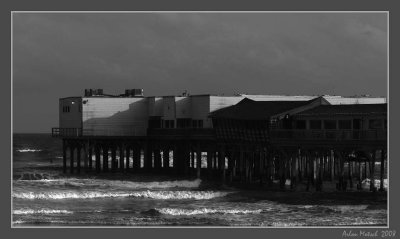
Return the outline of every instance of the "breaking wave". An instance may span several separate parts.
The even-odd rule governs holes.
[[[207,208],[195,209],[190,209],[170,208],[162,208],[158,209],[156,208],[155,210],[162,214],[164,214],[176,216],[184,215],[185,216],[195,215],[210,214],[258,214],[262,212],[262,210],[261,209],[255,210],[250,210],[230,209],[211,209]]]
[[[201,191],[200,191],[148,191],[126,192],[64,192],[47,192],[43,193],[27,192],[22,192],[14,193],[13,196],[14,198],[25,199],[42,199],[46,200],[51,199],[81,199],[104,198],[119,198],[126,197],[145,198],[165,200],[171,199],[173,200],[186,199],[190,199],[201,200],[210,199],[218,197],[223,197],[229,194],[228,192]]]
[[[29,209],[18,209],[20,210],[15,210],[14,209],[13,214],[21,215],[34,214],[71,214],[74,212],[66,210],[62,210],[44,209],[37,210]]]
[[[23,181],[35,180],[31,183],[39,183],[55,185],[68,186],[77,186],[100,187],[124,188],[135,189],[150,189],[181,188],[198,188],[201,183],[201,179],[191,180],[193,181],[185,180],[165,181],[143,182],[124,181],[118,180],[94,179],[87,179],[67,178],[53,179],[50,175],[44,174],[30,173],[28,174],[22,174],[18,180]]]
[[[39,149],[31,149],[27,148],[25,149],[19,149],[15,151],[20,152],[22,153],[25,152],[40,152],[43,150]]]
[[[39,180],[48,181],[54,177],[52,175],[44,173],[22,173],[18,179],[19,180],[34,180],[41,181]]]

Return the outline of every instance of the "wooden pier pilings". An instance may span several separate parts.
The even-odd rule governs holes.
[[[327,185],[335,185],[336,190],[343,191],[349,190],[362,189],[362,184],[366,179],[370,179],[370,191],[376,191],[375,180],[380,179],[379,190],[384,191],[386,153],[384,149],[374,148],[358,149],[334,147],[278,147],[261,145],[241,144],[233,145],[204,140],[158,140],[123,138],[80,137],[82,138],[63,138],[63,173],[77,173],[88,172],[103,173],[111,172],[130,173],[144,172],[151,173],[162,173],[219,180],[222,184],[258,185],[268,188],[276,187],[282,190],[305,190],[324,191]],[[375,167],[376,162],[380,162],[380,167]]]

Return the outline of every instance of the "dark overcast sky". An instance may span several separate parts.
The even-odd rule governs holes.
[[[246,93],[250,94],[343,95],[369,94],[375,96],[386,96],[387,62],[387,14],[381,13],[118,13],[13,13],[13,132],[49,132],[50,128],[58,126],[58,98],[82,95],[85,88],[103,88],[106,93],[119,94],[127,88],[143,88],[146,96],[179,94],[186,90],[192,94],[221,94]]]

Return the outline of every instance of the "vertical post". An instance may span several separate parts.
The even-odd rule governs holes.
[[[100,147],[101,146],[97,145],[95,147],[95,158],[96,162],[95,160],[96,165],[95,166],[96,168],[96,172],[99,173],[100,171]]]
[[[189,168],[190,174],[193,169],[194,171],[195,166],[193,165],[195,164],[194,161],[194,150],[193,152],[192,148],[188,149],[190,150],[190,155],[189,153],[190,157],[190,161]]]
[[[133,153],[133,167],[135,172],[135,170],[137,171],[139,170],[141,166],[141,162],[142,150],[140,147],[135,147]],[[143,166],[147,165],[146,164],[146,159],[145,155],[148,154],[145,152],[149,150],[145,149],[143,150],[144,164]]]
[[[286,157],[283,156],[281,152],[279,155],[278,161],[279,159],[279,168],[280,174],[279,172],[280,178],[280,188],[283,189],[285,188],[286,178],[285,173],[286,169],[285,168],[286,164],[285,160],[286,162]]]
[[[353,188],[353,182],[352,177],[353,171],[352,173],[353,169],[353,167],[350,157],[348,160],[348,170],[349,186],[351,188]]]
[[[125,150],[123,145],[121,144],[119,147],[119,151],[120,155],[119,160],[119,168],[121,172],[122,172],[126,171],[124,169],[124,152]]]
[[[310,189],[311,182],[312,176],[312,171],[311,169],[312,167],[309,155],[309,153],[307,153],[306,158],[306,166],[307,170],[306,170],[308,175],[307,180],[307,184],[306,191],[309,191]]]
[[[183,154],[181,154],[181,161],[183,165],[184,171],[184,175],[189,175],[190,171],[190,159],[191,145],[185,144],[183,152]]]
[[[363,179],[366,179],[368,177],[367,174],[368,170],[367,169],[367,162],[365,159],[364,164],[364,172]]]
[[[111,151],[111,156],[112,164],[111,162],[112,171],[115,172],[117,168],[116,152],[116,147],[114,146],[112,146]]]
[[[293,153],[292,155],[291,160],[291,182],[290,186],[292,190],[293,189],[296,187],[296,182],[297,166],[297,155],[296,157]]]
[[[81,148],[79,145],[77,148],[77,171],[78,175],[80,173],[81,163]]]
[[[83,147],[83,151],[84,159],[83,157],[84,163],[84,170],[87,171],[88,171],[88,160],[87,149],[88,145],[85,144]]]
[[[131,148],[128,144],[125,149],[125,171],[128,172],[129,172],[130,168],[130,154]]]
[[[92,170],[92,153],[93,155],[92,149],[92,147],[89,142],[88,147],[88,164],[89,170]]]
[[[330,153],[330,181],[334,181],[334,174],[335,162],[333,152],[333,150],[331,150]]]
[[[321,178],[322,164],[321,157],[317,156],[315,156],[315,185],[316,191],[320,191],[320,184],[321,184],[320,182]]]
[[[385,152],[382,148],[381,153],[381,160],[380,175],[380,191],[384,191],[384,164]]]
[[[72,174],[74,170],[74,146],[70,146],[70,173]]]
[[[163,166],[164,170],[168,169],[169,167],[169,149],[164,149],[163,152]]]
[[[370,163],[371,163],[370,168],[370,189],[371,191],[375,191],[376,190],[375,185],[375,168],[376,154],[376,150],[374,150],[372,154],[372,157]]]
[[[220,157],[220,161],[218,162],[221,162],[220,169],[222,169],[222,182],[224,185],[226,181],[226,177],[225,160],[225,151],[224,147],[221,147],[219,155]]]
[[[63,173],[66,173],[67,166],[66,151],[66,142],[63,138]]]
[[[322,153],[322,157],[320,157],[320,163],[319,180],[319,191],[322,191],[323,187],[323,183],[325,171],[325,158],[323,154]]]
[[[358,189],[361,190],[362,188],[362,165],[360,159],[358,162]]]
[[[109,163],[108,162],[108,146],[103,146],[103,172],[107,172],[108,170]]]
[[[200,178],[201,171],[201,167],[202,155],[200,144],[197,145],[196,158],[196,164],[197,162],[196,168],[197,174],[197,178]]]
[[[144,146],[144,165],[145,171],[149,172],[151,170],[152,164],[152,152],[151,147],[149,142],[146,142]]]
[[[209,178],[211,176],[212,168],[212,156],[213,152],[209,149],[207,152],[207,172]]]
[[[239,166],[240,180],[242,183],[245,177],[244,176],[244,170],[245,172],[244,165],[245,165],[244,162],[244,151],[242,146],[240,147],[239,148]]]

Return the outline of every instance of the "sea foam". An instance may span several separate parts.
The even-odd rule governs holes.
[[[226,196],[229,192],[202,191],[155,191],[145,190],[147,191],[127,192],[75,192],[71,191],[65,192],[62,191],[54,192],[37,193],[33,192],[18,192],[13,194],[13,198],[26,199],[41,199],[45,200],[52,199],[56,200],[59,199],[81,199],[104,198],[117,198],[126,197],[145,198],[165,200],[172,199],[172,200],[187,199],[192,199],[199,200],[210,199],[218,197],[222,197]]]
[[[262,210],[260,209],[256,210],[226,209],[212,209],[208,208],[192,209],[169,208],[162,208],[158,209],[156,208],[157,211],[163,214],[178,216],[182,215],[185,216],[195,215],[210,214],[258,214],[262,212]]]
[[[21,215],[34,214],[70,214],[74,213],[72,211],[64,210],[45,209],[36,210],[30,209],[18,209],[20,210],[15,210],[14,209],[13,214]]]
[[[117,180],[95,179],[86,179],[68,178],[52,179],[47,175],[41,175],[33,174],[25,175],[25,174],[20,177],[19,181],[26,181],[35,180],[31,183],[39,183],[55,185],[78,186],[92,187],[115,188],[143,189],[155,189],[178,188],[198,188],[201,183],[201,179],[191,180],[193,181],[187,180],[163,181],[147,182],[141,182],[125,181]]]
[[[39,152],[43,150],[37,149],[32,149],[26,148],[28,149],[19,149],[15,151],[22,152]]]

